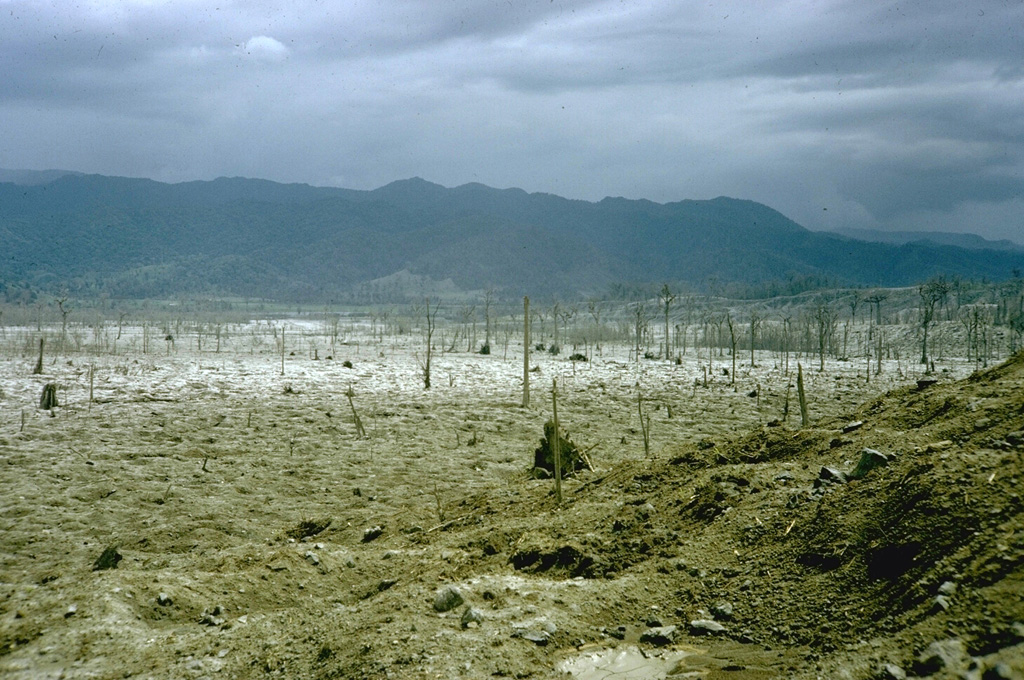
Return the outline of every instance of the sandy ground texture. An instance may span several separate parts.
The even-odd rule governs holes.
[[[780,356],[761,354],[730,383],[731,358],[714,356],[711,382],[702,382],[708,360],[630,362],[627,350],[610,348],[586,364],[538,353],[530,408],[521,408],[521,355],[436,354],[431,391],[422,389],[419,343],[409,339],[347,345],[286,356],[284,370],[272,348],[160,348],[160,353],[62,357],[34,376],[32,355],[5,356],[0,366],[0,673],[4,678],[240,678],[269,676],[324,678],[902,678],[1024,678],[1024,485],[1024,356],[982,373],[951,363],[932,385],[893,363],[866,383],[862,366],[830,361],[822,374],[804,364],[813,422],[801,430],[793,370],[785,375]],[[531,479],[530,466],[551,408],[551,380],[558,377],[560,421],[596,467],[566,481],[560,507],[551,480]],[[60,405],[51,412],[36,408],[44,383],[57,383]],[[650,453],[644,451],[637,392],[650,419]],[[346,393],[349,389],[365,434],[359,433]],[[780,423],[789,391],[790,418]]]

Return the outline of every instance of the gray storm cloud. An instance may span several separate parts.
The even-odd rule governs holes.
[[[233,174],[367,189],[414,174],[450,186],[472,181],[595,200],[609,194],[663,201],[729,195],[766,202],[812,229],[845,226],[942,229],[1024,240],[1020,211],[1024,184],[1024,3],[793,1],[759,9],[749,2],[490,1],[298,2],[55,2],[0,0],[0,167],[57,168],[178,181]]]

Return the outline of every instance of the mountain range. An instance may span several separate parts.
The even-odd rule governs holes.
[[[591,202],[472,183],[449,189],[418,178],[397,181],[369,192],[240,178],[167,184],[150,180],[59,172],[0,171],[0,292],[68,289],[71,293],[140,298],[202,295],[259,297],[286,300],[333,300],[414,297],[430,290],[462,291],[492,289],[501,294],[597,294],[616,284],[683,283],[694,287],[751,286],[808,280],[850,285],[908,286],[936,275],[1002,280],[1024,270],[1024,252],[1007,249],[972,249],[922,240],[897,244],[872,242],[808,230],[761,203],[724,197],[668,203],[612,198]]]
[[[1024,253],[1024,246],[1007,239],[994,240],[986,239],[978,235],[969,233],[956,233],[932,231],[890,231],[849,227],[837,229],[834,233],[858,240],[894,244],[899,245],[918,242],[929,243],[939,245],[949,245],[972,250],[1001,250]]]

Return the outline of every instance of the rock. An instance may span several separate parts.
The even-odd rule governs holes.
[[[624,640],[627,632],[627,626],[621,625],[614,628],[605,628],[604,633],[610,637],[614,638],[618,640]]]
[[[160,592],[157,597],[157,603],[161,606],[169,606],[173,604],[173,600],[168,594],[164,592]]]
[[[722,602],[715,605],[711,608],[711,612],[716,620],[723,620],[728,621],[732,619],[733,611],[733,605],[728,602]]]
[[[944,611],[948,610],[950,606],[950,602],[948,597],[944,595],[939,595],[934,598],[932,607],[933,611]]]
[[[64,618],[69,618],[76,615],[78,608],[76,604],[70,604],[64,614]]]
[[[97,571],[117,568],[118,563],[123,559],[116,546],[111,546],[106,548],[93,564],[92,570]]]
[[[957,587],[955,583],[951,581],[946,581],[939,586],[938,593],[941,595],[948,597],[952,597],[956,592]]]
[[[209,609],[204,609],[199,618],[199,623],[203,625],[214,626],[218,627],[224,625],[226,620],[224,616],[226,609],[220,605],[216,605]]]
[[[447,612],[463,604],[464,602],[463,596],[457,588],[453,586],[446,586],[436,593],[433,604],[433,608],[438,612]]]
[[[479,610],[470,606],[467,606],[462,615],[460,620],[462,628],[467,628],[473,625],[478,626],[482,623],[484,618],[482,612]]]
[[[314,566],[319,566],[321,561],[318,555],[311,551],[307,551],[304,556],[307,561]]]
[[[512,637],[519,638],[532,642],[539,646],[545,646],[549,643],[550,634],[545,631],[533,628],[528,628],[518,627],[513,629]]]
[[[991,426],[992,422],[990,418],[984,417],[975,421],[974,426],[975,430],[982,430],[987,428]]]
[[[649,628],[642,633],[639,639],[641,643],[651,644],[657,646],[664,646],[672,644],[676,641],[677,635],[677,627],[672,625],[667,626],[655,627]]]
[[[829,483],[844,484],[847,482],[847,476],[841,471],[835,468],[823,466],[819,474],[819,480]]]
[[[853,479],[860,479],[866,476],[872,470],[878,467],[882,467],[887,465],[889,461],[888,456],[874,449],[866,448],[862,450],[860,461],[852,473],[848,476]]]
[[[726,628],[718,622],[711,620],[701,620],[690,621],[689,626],[689,630],[692,635],[712,635],[726,632]]]
[[[1004,439],[1010,444],[1014,446],[1019,446],[1024,444],[1024,432],[1020,431],[1016,431],[1007,434]]]
[[[383,528],[378,525],[365,529],[363,533],[362,540],[365,543],[370,542],[381,536],[383,532]]]
[[[953,638],[942,641],[933,642],[920,654],[914,668],[916,674],[924,676],[932,675],[946,669],[951,673],[966,668],[969,658],[963,640]]]
[[[849,433],[855,431],[859,429],[864,425],[864,421],[852,421],[842,428],[842,433]]]
[[[881,676],[884,680],[906,680],[907,676],[906,671],[894,664],[885,664],[882,669]]]

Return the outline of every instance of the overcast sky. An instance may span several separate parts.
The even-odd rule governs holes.
[[[179,0],[0,0],[0,168],[61,169],[179,181],[234,175],[366,189],[416,175],[449,187],[473,181],[592,200],[609,195],[665,201],[726,195],[765,202],[813,230],[845,226],[966,231],[1024,242],[1024,0],[917,1],[813,0],[782,2],[655,0],[292,0],[288,2]]]

